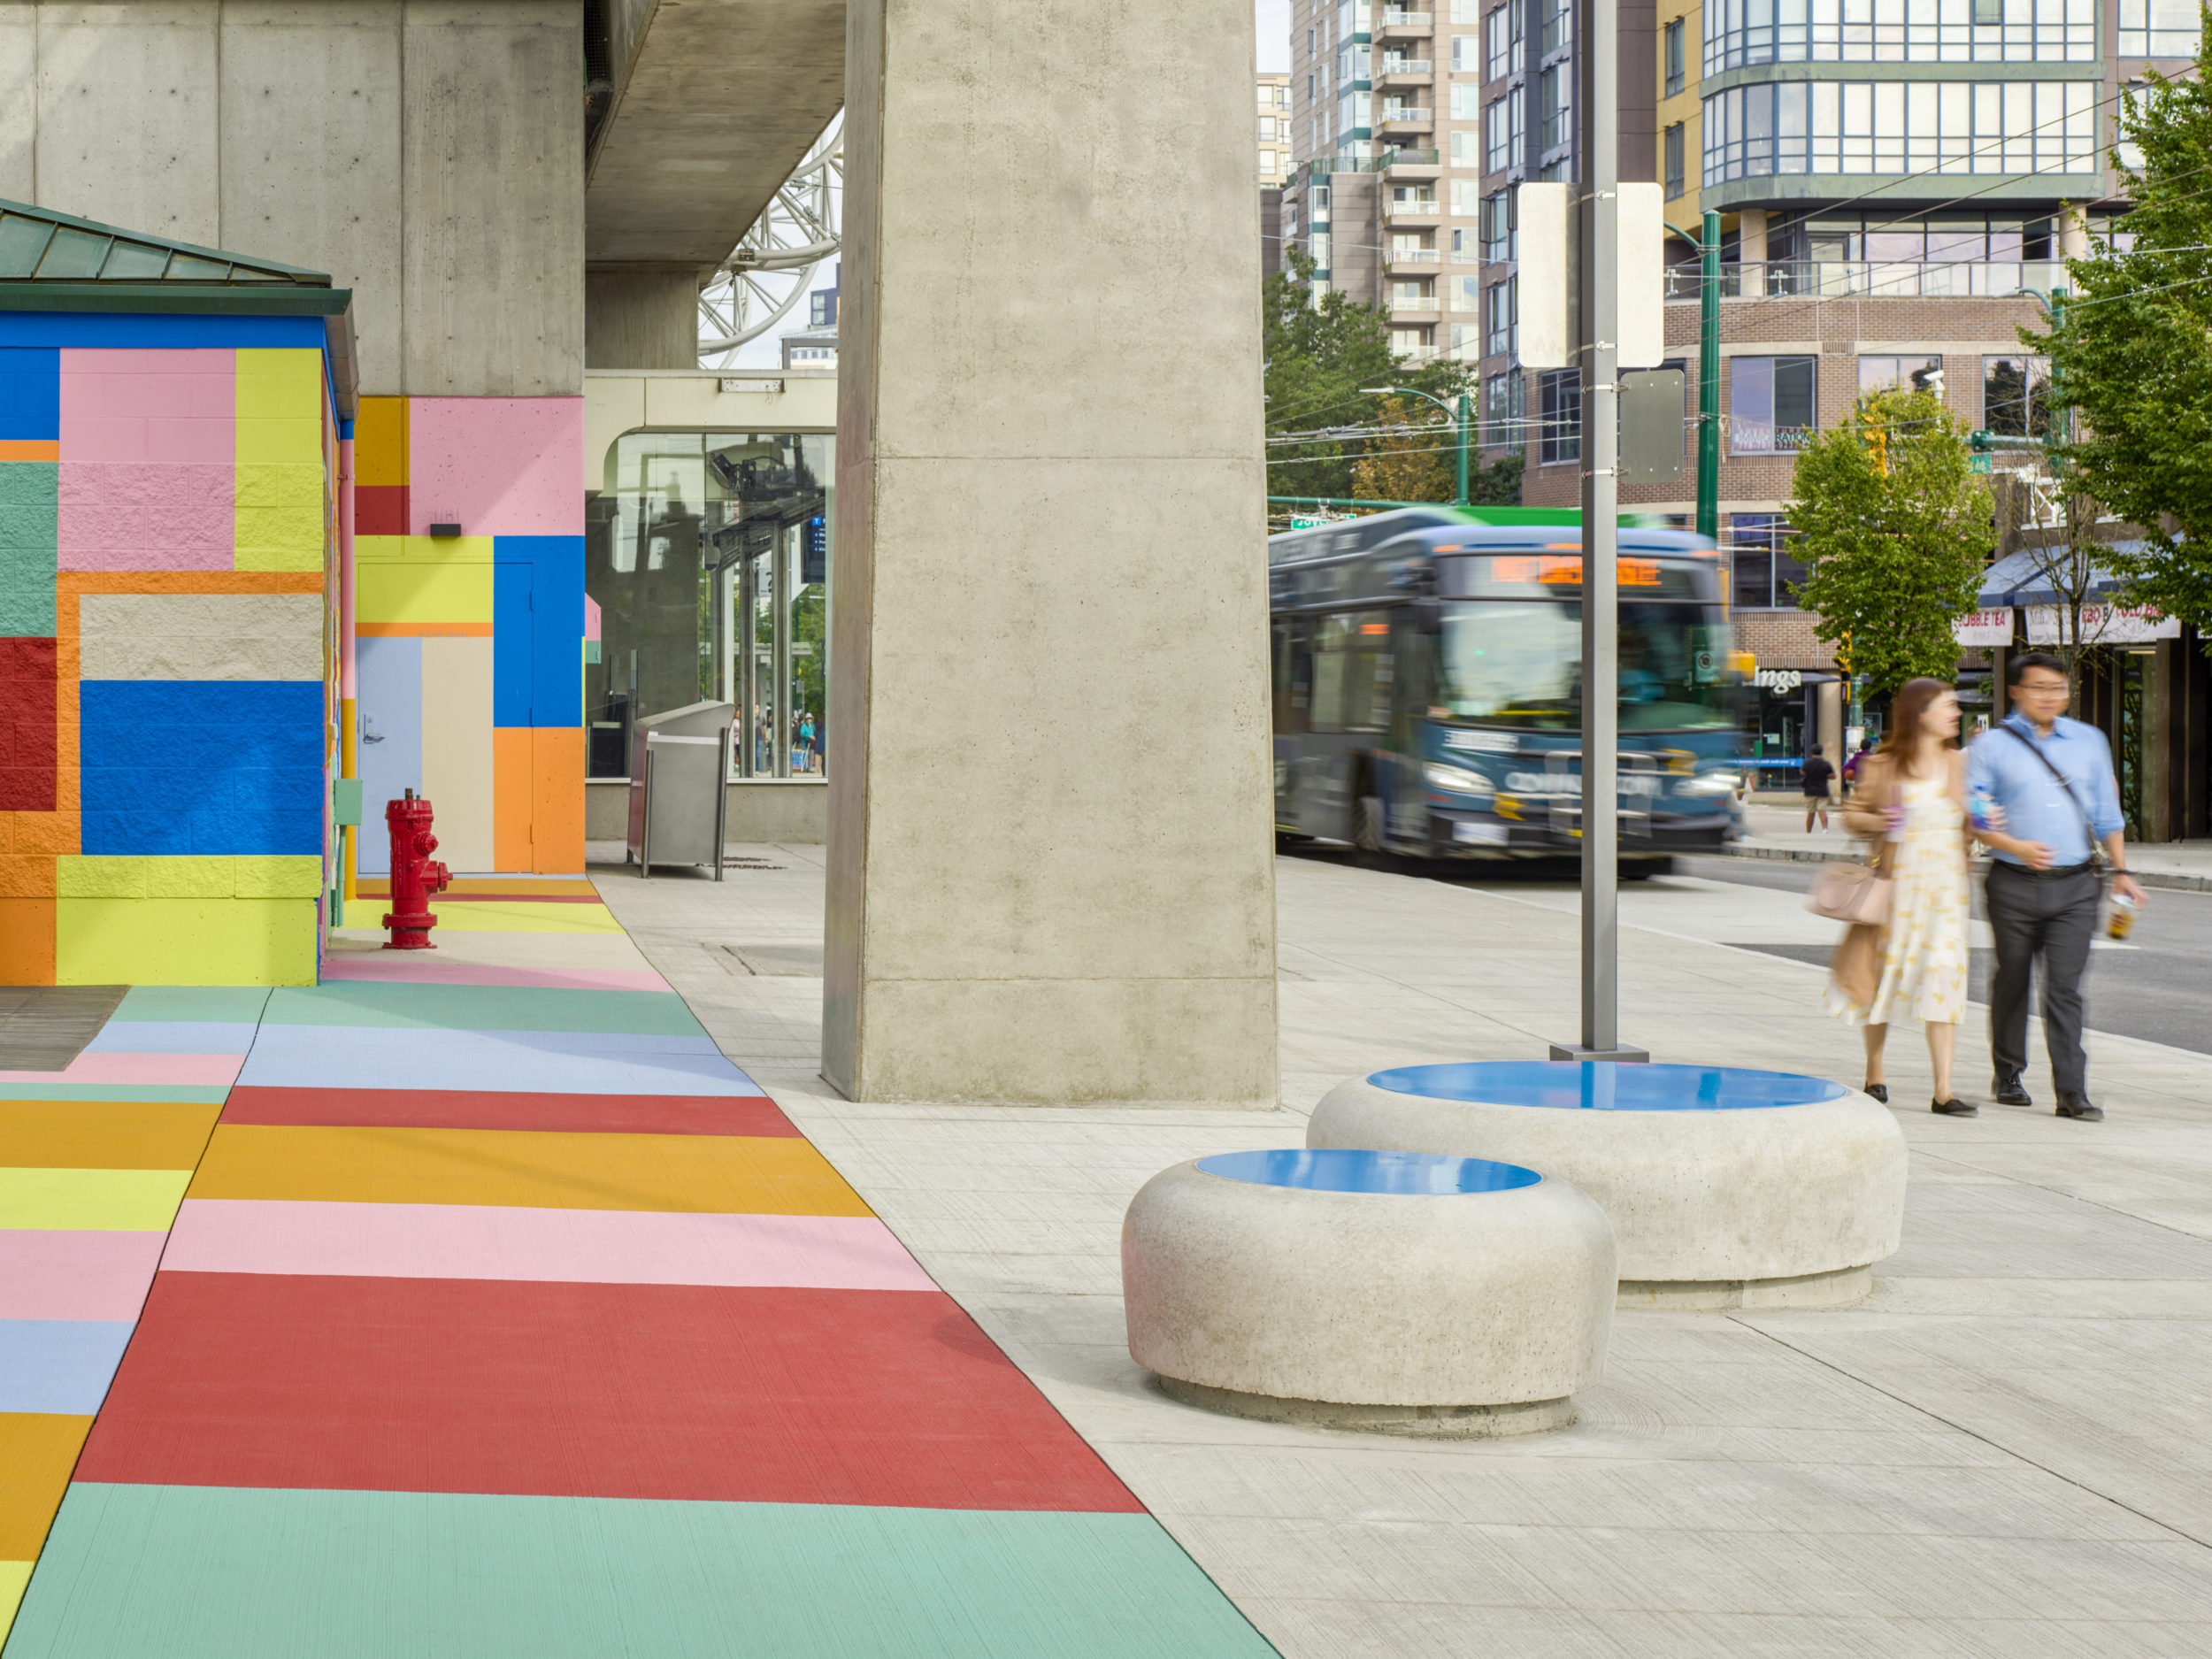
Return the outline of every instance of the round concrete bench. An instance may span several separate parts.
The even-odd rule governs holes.
[[[1585,1190],[1604,1210],[1618,1243],[1620,1307],[1829,1307],[1858,1299],[1871,1288],[1871,1266],[1900,1245],[1907,1163],[1903,1133],[1887,1108],[1844,1086],[1793,1074],[1717,1067],[1562,1062],[1416,1065],[1346,1082],[1325,1096],[1309,1123],[1311,1147],[1376,1147],[1501,1159],[1537,1168]]]
[[[1488,1435],[1556,1428],[1574,1420],[1568,1395],[1595,1380],[1602,1367],[1616,1279],[1613,1240],[1599,1207],[1573,1187],[1523,1168],[1474,1159],[1404,1153],[1294,1148],[1222,1155],[1180,1164],[1153,1177],[1129,1206],[1121,1240],[1129,1350],[1173,1398],[1262,1419],[1419,1433]]]

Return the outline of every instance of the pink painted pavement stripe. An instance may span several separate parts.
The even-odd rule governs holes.
[[[552,969],[449,962],[429,963],[363,954],[358,956],[334,954],[324,958],[324,979],[464,985],[481,985],[549,988],[671,991],[668,982],[652,970]]]
[[[0,1319],[128,1322],[136,1320],[167,1235],[160,1232],[0,1230]]]
[[[244,1059],[242,1056],[187,1054],[88,1052],[81,1054],[64,1071],[0,1071],[0,1082],[78,1085],[161,1085],[202,1087],[227,1087],[234,1083]]]
[[[937,1287],[885,1225],[874,1217],[583,1210],[511,1207],[186,1199],[172,1233],[164,1271],[381,1277],[928,1291]]]

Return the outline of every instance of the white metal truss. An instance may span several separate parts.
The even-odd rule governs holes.
[[[828,125],[800,164],[702,292],[699,303],[701,365],[707,369],[727,368],[738,349],[778,326],[813,287],[816,271],[838,252],[842,188],[841,111]]]

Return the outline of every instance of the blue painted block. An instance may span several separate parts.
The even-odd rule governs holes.
[[[129,1322],[56,1320],[0,1320],[0,1412],[82,1415],[97,1412],[134,1325]]]
[[[531,563],[502,557],[512,539],[500,538],[495,543],[493,720],[495,727],[528,727],[533,726],[535,621],[533,607],[535,571]]]
[[[54,441],[58,439],[58,349],[53,347],[15,347],[0,349],[0,441]]]
[[[325,323],[320,317],[257,317],[168,314],[76,313],[0,311],[0,347],[180,349],[235,347],[301,347],[320,349],[326,345]]]
[[[80,687],[85,853],[99,855],[286,855],[319,852],[323,828],[321,748],[323,688],[317,681],[87,681]]]
[[[360,873],[374,875],[388,874],[389,844],[383,817],[386,803],[420,786],[422,728],[421,640],[409,637],[372,637],[357,641],[358,762],[366,823],[358,841]]]
[[[495,538],[495,724],[503,726],[572,727],[581,726],[581,647],[584,622],[583,537],[578,536],[503,536]],[[527,635],[518,628],[510,645],[509,618],[502,598],[510,566],[530,571]],[[527,706],[502,695],[504,688],[527,673]],[[518,649],[526,636],[528,642],[526,671]],[[501,658],[512,652],[512,664],[503,672]]]

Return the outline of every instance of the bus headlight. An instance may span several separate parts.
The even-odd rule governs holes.
[[[1425,779],[1430,787],[1446,793],[1488,796],[1494,793],[1494,787],[1486,775],[1471,769],[1440,762],[1428,762],[1424,766]]]
[[[1741,786],[1741,775],[1732,771],[1713,771],[1700,774],[1679,784],[1677,792],[1681,795],[1694,796],[1723,796],[1734,795]]]

